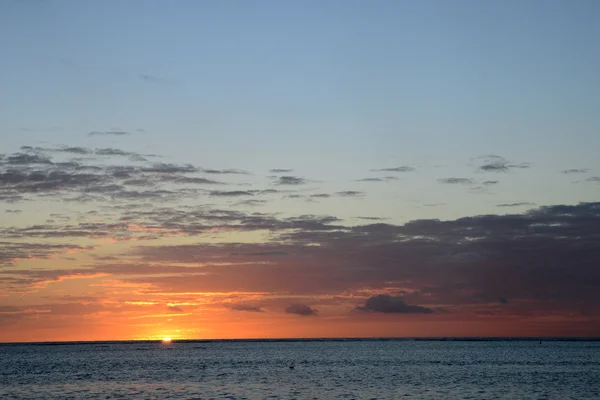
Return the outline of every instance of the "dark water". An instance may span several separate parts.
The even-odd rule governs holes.
[[[369,341],[193,342],[164,345],[157,343],[112,343],[41,345],[0,345],[0,399],[334,399],[600,399],[600,342],[482,341],[400,341]]]

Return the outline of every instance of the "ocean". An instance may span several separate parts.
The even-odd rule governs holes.
[[[280,341],[195,341],[166,344],[155,342],[127,342],[32,344],[0,344],[0,399],[364,399],[600,399],[600,341],[570,341],[504,340],[284,340]]]

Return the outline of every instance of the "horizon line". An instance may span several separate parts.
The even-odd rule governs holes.
[[[216,338],[210,339],[178,339],[172,338],[170,343],[201,343],[224,342],[299,342],[322,341],[539,341],[537,340],[546,341],[600,341],[600,336],[438,336],[430,337],[325,337],[303,338],[228,338],[220,339]],[[78,340],[56,341],[8,341],[6,342],[0,341],[0,345],[62,345],[91,344],[121,344],[144,343],[161,343],[163,339],[117,339],[115,340]]]

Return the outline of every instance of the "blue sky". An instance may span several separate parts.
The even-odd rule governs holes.
[[[0,101],[1,148],[11,149],[38,142],[95,146],[86,134],[91,131],[122,130],[133,133],[113,143],[131,150],[158,151],[179,161],[221,168],[244,168],[261,175],[271,168],[290,168],[325,185],[353,186],[349,182],[367,176],[369,170],[409,164],[418,166],[419,177],[402,177],[404,186],[372,187],[375,196],[365,204],[390,208],[398,199],[440,203],[456,198],[451,211],[441,211],[440,218],[464,214],[459,204],[476,204],[479,212],[496,212],[496,202],[570,203],[597,198],[598,185],[574,185],[559,170],[588,167],[592,175],[600,173],[595,140],[599,130],[600,84],[596,74],[600,66],[600,30],[594,20],[600,9],[595,1],[455,2],[354,1],[300,2],[102,1],[3,1],[0,17],[0,43],[4,51],[0,74],[3,95]],[[532,168],[505,181],[497,202],[465,193],[455,196],[435,178],[472,175],[471,158],[495,153],[514,163],[529,162]],[[423,213],[408,211],[408,218]]]

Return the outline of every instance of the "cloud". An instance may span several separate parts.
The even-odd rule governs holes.
[[[510,203],[498,204],[497,207],[511,207],[530,206],[535,206],[535,203],[527,202],[518,202],[516,203]]]
[[[591,182],[596,182],[600,183],[600,177],[596,176],[592,177],[590,177],[586,179],[586,181]]]
[[[561,171],[561,173],[566,174],[579,174],[586,173],[590,170],[586,168],[584,169],[569,169]]]
[[[398,180],[398,178],[397,177],[389,176],[385,176],[387,177],[379,178],[375,178],[373,177],[358,179],[355,181],[362,182],[384,182],[394,180]]]
[[[461,178],[452,177],[448,178],[442,178],[438,179],[439,184],[440,183],[447,184],[472,184],[474,183],[472,179],[465,178]]]
[[[278,177],[275,183],[277,185],[301,185],[306,183],[306,179],[294,176],[280,176],[282,177]]]
[[[157,173],[165,173],[165,174],[169,173],[173,174],[174,173],[183,173],[198,172],[198,168],[197,168],[192,165],[181,165],[161,163],[156,163],[151,166],[142,168],[141,169],[142,172]]]
[[[317,315],[317,310],[312,308],[309,306],[304,304],[298,303],[291,305],[287,307],[284,311],[289,314],[294,314],[302,316],[312,316]]]
[[[254,194],[250,192],[246,191],[211,191],[209,196],[226,197],[230,197],[249,196],[254,196]]]
[[[289,173],[293,171],[293,169],[289,169],[275,168],[277,169],[273,169],[269,170],[269,172],[274,173]]]
[[[331,197],[331,195],[326,193],[316,193],[318,194],[313,194],[309,196],[312,198],[327,198]]]
[[[53,151],[62,152],[75,154],[84,155],[91,154],[92,150],[87,148],[81,147],[61,147],[63,148],[56,149]]]
[[[371,171],[378,172],[410,172],[415,171],[415,168],[405,165],[406,166],[401,166],[390,168],[375,169]]]
[[[256,312],[264,312],[264,311],[261,307],[248,305],[246,304],[234,304],[230,306],[231,310],[237,311]]]
[[[530,164],[526,163],[512,164],[507,160],[500,156],[494,155],[488,155],[476,158],[476,160],[481,160],[482,163],[477,168],[479,172],[502,172],[506,173],[514,169],[523,169],[530,168]]]
[[[118,149],[110,148],[107,148],[103,149],[96,149],[93,154],[99,155],[120,156],[129,156],[133,154],[133,153],[128,152]]]
[[[368,298],[363,306],[356,309],[363,311],[369,311],[390,314],[424,313],[431,313],[434,311],[428,308],[414,305],[407,305],[401,297],[397,296],[396,297],[385,294],[380,294]]]
[[[88,133],[88,136],[111,135],[114,136],[123,136],[128,135],[131,133],[124,131],[120,131],[114,130],[116,131],[92,131]]]
[[[167,309],[169,312],[173,312],[180,313],[184,312],[184,311],[181,307],[175,306],[168,306]]]
[[[251,174],[249,172],[237,169],[202,169],[202,172],[210,174],[236,174],[247,175]]]
[[[360,197],[364,196],[365,193],[361,191],[353,191],[350,190],[346,191],[341,191],[334,193],[338,196],[345,197]]]
[[[42,155],[37,154],[19,153],[8,156],[6,160],[6,164],[20,165],[51,164],[50,158]]]
[[[484,181],[482,184],[486,186],[495,185],[499,183],[498,181],[494,180],[486,180],[488,181]]]
[[[265,200],[248,199],[237,203],[235,203],[235,205],[240,206],[259,206],[263,205],[267,203],[267,201]]]

